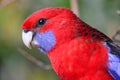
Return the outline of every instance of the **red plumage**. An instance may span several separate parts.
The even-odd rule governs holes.
[[[38,29],[40,33],[41,32],[45,32],[49,30],[52,30],[54,34],[56,39],[56,43],[54,47],[49,51],[47,53],[53,67],[53,68],[60,78],[60,80],[113,80],[113,79],[110,75],[107,70],[108,61],[108,56],[107,54],[108,50],[106,46],[104,46],[103,42],[105,41],[109,41],[110,39],[102,33],[91,27],[78,18],[73,12],[68,9],[64,8],[47,8],[43,9],[34,13],[24,21],[24,23],[22,26],[23,29],[34,30],[34,27],[38,19],[43,18],[49,19],[48,20],[45,25]]]
[[[77,38],[73,40],[58,47],[48,53],[48,55],[51,61],[53,67],[56,73],[60,76],[61,80],[112,80],[112,78],[108,73],[106,67],[107,69],[106,63],[107,65],[107,48],[104,46],[103,46],[101,42],[95,41],[86,40],[83,38]]]

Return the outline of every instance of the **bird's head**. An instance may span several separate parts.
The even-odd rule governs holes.
[[[36,47],[40,49],[41,51],[45,53],[53,49],[57,45],[64,44],[64,42],[68,42],[76,36],[77,36],[76,32],[77,32],[76,28],[74,27],[78,25],[74,23],[77,23],[77,19],[79,23],[79,18],[77,18],[76,14],[75,16],[73,12],[68,9],[64,8],[45,8],[40,10],[39,10],[30,15],[23,23],[22,26],[22,38],[25,45],[30,48],[32,47]]]

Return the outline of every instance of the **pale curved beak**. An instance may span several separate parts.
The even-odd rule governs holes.
[[[31,31],[25,32],[23,29],[22,34],[22,38],[23,42],[27,47],[31,49],[31,44],[33,37],[34,33]]]
[[[34,39],[36,32],[32,31],[27,31],[23,30],[22,33],[22,38],[23,42],[27,47],[31,49],[33,47],[37,47],[38,49],[39,45],[38,42]]]

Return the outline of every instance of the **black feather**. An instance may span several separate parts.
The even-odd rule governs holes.
[[[118,43],[112,42],[106,42],[107,44],[110,48],[111,49],[110,52],[111,53],[115,55],[120,56],[120,45],[116,44]]]

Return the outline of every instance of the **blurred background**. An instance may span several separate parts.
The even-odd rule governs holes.
[[[46,70],[43,69],[38,66],[30,61],[25,57],[24,57],[18,49],[19,48],[21,48],[28,52],[31,55],[35,57],[40,61],[41,61],[46,64],[50,64],[50,63],[46,55],[42,54],[36,49],[28,50],[24,45],[21,38],[21,25],[25,18],[33,12],[42,8],[47,7],[62,7],[71,8],[71,5],[70,0],[0,0],[0,80],[58,80],[58,78],[54,71],[52,69]],[[107,35],[112,38],[112,37],[120,27],[120,17],[117,13],[118,10],[120,10],[120,0],[78,0],[79,17],[84,21],[95,28],[103,32]]]

